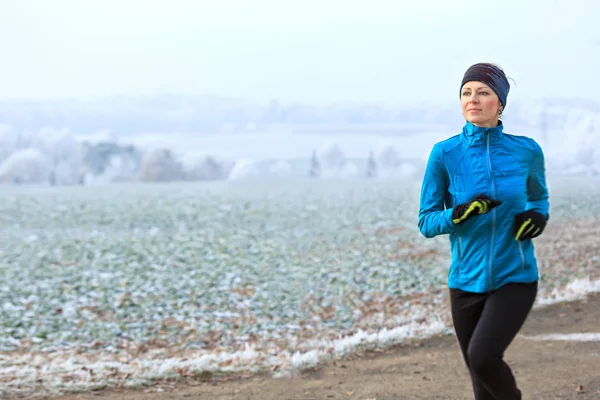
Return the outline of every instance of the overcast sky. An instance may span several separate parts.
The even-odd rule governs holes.
[[[377,101],[389,103],[439,102],[458,101],[459,83],[465,69],[474,62],[489,61],[499,63],[517,82],[511,93],[512,98],[539,98],[545,96],[563,96],[600,99],[600,21],[600,0],[412,0],[88,0],[0,0],[0,99],[94,98],[122,94],[188,93],[242,96],[259,100],[278,98],[283,100],[322,103],[334,101]]]

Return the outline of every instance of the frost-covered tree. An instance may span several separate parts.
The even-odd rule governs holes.
[[[575,175],[579,176],[600,175],[600,137],[595,131],[594,126],[595,120],[589,116],[582,118],[569,129],[567,140],[563,137],[555,137],[551,146],[544,147],[546,158],[546,167],[549,174],[555,175]],[[559,133],[566,135],[563,131]]]
[[[376,163],[373,151],[370,151],[369,156],[367,162],[366,171],[366,175],[368,178],[372,178],[377,176],[378,170],[377,161]]]
[[[256,165],[252,160],[246,159],[239,159],[241,160],[236,160],[236,162],[229,174],[228,180],[244,180],[256,178],[260,176],[259,172]]]
[[[319,162],[316,150],[313,150],[310,163],[309,174],[310,177],[318,177],[320,174],[320,162]]]
[[[51,128],[45,128],[40,130],[33,140],[33,145],[43,153],[50,159],[52,164],[51,181],[51,185],[74,185],[80,183],[84,172],[83,165],[84,150],[81,143],[74,138],[67,129],[59,130],[55,130]]]
[[[84,143],[85,180],[86,184],[103,184],[113,182],[135,181],[139,179],[142,159],[142,153],[135,146],[129,145],[122,146],[114,142],[107,141],[93,144],[88,143]]]
[[[147,182],[161,182],[178,181],[183,180],[185,176],[182,164],[177,160],[169,149],[161,148],[152,150],[145,154],[142,163],[140,180]]]
[[[11,130],[9,126],[4,125],[0,125],[0,164],[13,153],[16,149],[15,142],[16,142],[14,133]]]
[[[103,182],[129,182],[138,180],[140,169],[138,160],[132,155],[125,153],[117,154],[110,157],[108,164],[105,168],[101,178]]]
[[[600,139],[597,134],[587,131],[589,132],[583,132],[579,138],[576,149],[576,153],[572,155],[570,164],[579,172],[578,174],[587,176],[592,175],[600,175]]]
[[[205,180],[209,181],[216,180],[226,180],[234,167],[235,161],[226,157],[207,154],[199,156],[191,157],[186,160],[184,170],[187,179],[192,181]]]
[[[282,160],[279,160],[270,166],[268,171],[277,177],[281,177],[288,176],[291,174],[292,170],[290,163],[286,161]]]
[[[0,166],[0,182],[7,184],[46,184],[50,183],[52,171],[52,160],[38,149],[34,148],[26,148],[28,149],[19,150],[11,154]]]
[[[382,169],[395,169],[399,167],[401,163],[400,157],[397,150],[393,145],[389,144],[385,144],[378,147],[376,151],[376,158],[378,166]]]
[[[7,159],[10,155],[19,150],[31,147],[31,138],[28,137],[23,133],[14,129],[8,125],[0,124],[0,163]]]
[[[341,148],[340,145],[334,142],[329,142],[323,146],[318,154],[318,158],[320,166],[320,177],[343,177],[356,176],[358,170],[356,165],[349,163],[344,152]]]
[[[339,144],[331,142],[327,144],[322,147],[319,153],[319,160],[321,165],[323,169],[334,170],[340,170],[344,168],[347,164],[347,160],[345,155]]]

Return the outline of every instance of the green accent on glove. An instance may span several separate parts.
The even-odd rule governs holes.
[[[452,215],[452,220],[454,224],[459,224],[476,215],[480,215],[488,213],[491,210],[501,204],[501,200],[495,200],[491,199],[485,195],[478,195],[473,199],[466,203],[455,206]]]
[[[521,241],[538,237],[543,232],[546,225],[546,219],[540,213],[530,210],[516,215],[515,218],[515,240]]]

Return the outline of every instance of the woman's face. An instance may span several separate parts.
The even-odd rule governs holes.
[[[461,91],[461,105],[464,118],[475,126],[492,128],[498,125],[498,119],[502,106],[498,97],[492,89],[484,83],[476,81],[472,81],[464,84]]]

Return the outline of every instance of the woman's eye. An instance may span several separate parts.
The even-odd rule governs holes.
[[[470,95],[470,92],[462,92],[464,93],[461,95],[466,96]]]
[[[480,92],[480,95],[489,95],[489,92],[487,91],[484,91]]]

